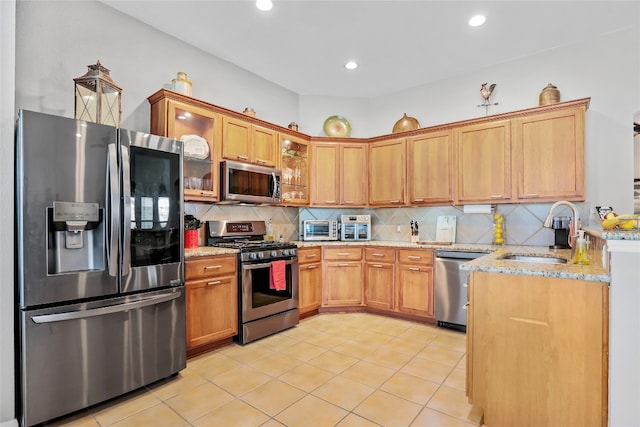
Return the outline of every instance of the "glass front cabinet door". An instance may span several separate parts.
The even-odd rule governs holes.
[[[294,206],[301,205],[309,205],[309,143],[301,139],[286,135],[281,133],[280,137],[281,159],[282,181],[282,204]]]
[[[158,100],[151,101],[151,133],[182,140],[184,156],[183,161],[184,197],[185,201],[191,201],[214,202],[219,200],[219,171],[217,166],[219,161],[218,147],[221,136],[220,115],[197,105],[197,101],[189,102],[192,98],[187,97],[179,102],[172,98],[182,97],[172,93],[170,98],[162,98]]]

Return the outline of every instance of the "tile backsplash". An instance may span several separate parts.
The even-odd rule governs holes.
[[[437,215],[453,215],[457,217],[456,243],[491,244],[493,237],[493,214],[464,213],[462,206],[416,207],[363,209],[317,208],[300,208],[269,206],[234,205],[185,203],[185,213],[194,215],[202,221],[211,220],[272,220],[276,240],[280,235],[286,241],[302,239],[299,234],[301,221],[308,219],[336,219],[342,214],[370,214],[372,219],[372,239],[390,241],[410,241],[410,220],[420,221],[420,241],[434,241]],[[504,215],[506,244],[513,245],[544,246],[553,244],[554,238],[553,230],[544,228],[542,225],[551,204],[514,204],[496,205],[496,212]],[[571,210],[563,206],[554,211],[554,215],[571,215]],[[581,217],[586,219],[584,203],[576,203]],[[204,244],[204,227],[201,227],[200,244]]]

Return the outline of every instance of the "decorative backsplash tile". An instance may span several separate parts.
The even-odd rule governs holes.
[[[234,205],[185,203],[185,213],[194,215],[202,221],[211,220],[272,220],[276,239],[281,235],[284,240],[300,240],[300,226],[303,220],[312,219],[336,219],[343,214],[370,214],[372,219],[372,239],[390,241],[410,241],[410,220],[417,220],[420,225],[420,241],[435,241],[436,220],[439,215],[453,215],[457,217],[456,242],[472,244],[491,244],[493,237],[493,214],[464,213],[462,206],[417,207],[395,208],[360,209],[318,208],[300,208],[268,206]],[[551,204],[537,204],[496,205],[496,212],[504,215],[506,244],[513,245],[544,246],[553,244],[554,237],[553,230],[544,228],[542,225]],[[570,209],[561,206],[553,215],[571,215]],[[578,210],[582,213],[585,204],[577,203]]]

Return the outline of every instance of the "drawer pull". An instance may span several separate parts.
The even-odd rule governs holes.
[[[219,269],[222,268],[222,265],[213,265],[211,266],[206,266],[205,265],[204,270]]]
[[[215,281],[207,282],[208,287],[210,285],[216,285],[222,283],[220,282],[222,281],[219,280]]]
[[[317,266],[313,265],[309,266],[307,266],[306,269],[309,270],[317,268]]]
[[[383,268],[383,265],[381,264],[372,264],[372,267],[379,268]]]
[[[536,198],[540,195],[536,194],[523,194],[519,196],[522,198]]]
[[[407,257],[410,259],[422,259],[422,256],[410,255]]]
[[[314,258],[318,255],[316,254],[308,254],[304,256],[307,258]]]
[[[490,199],[500,199],[504,197],[502,194],[497,194],[499,195],[492,195],[491,194]]]
[[[418,198],[414,199],[414,202],[422,202],[425,200],[422,198]]]
[[[249,159],[249,157],[247,156],[238,155],[237,158],[241,160],[245,160],[248,161]]]
[[[266,164],[269,162],[266,160],[260,159],[256,159],[256,162],[260,164]]]
[[[349,264],[343,263],[338,264],[339,267],[349,267]]]
[[[336,255],[340,256],[348,256],[351,254],[349,253],[341,252]]]
[[[327,204],[332,204],[336,203],[335,200],[325,200],[324,203]]]
[[[397,200],[391,200],[390,203],[397,204],[401,202],[399,199]]]
[[[420,271],[420,268],[418,267],[409,267],[409,270],[416,271]]]
[[[383,257],[386,256],[382,253],[373,253],[372,256],[379,257]]]

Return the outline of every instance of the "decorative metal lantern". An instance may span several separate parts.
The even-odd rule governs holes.
[[[88,69],[87,73],[74,79],[75,85],[75,118],[78,119],[119,127],[121,123],[121,100],[122,90],[111,78],[108,70],[98,60],[96,64],[92,65],[88,65]]]

